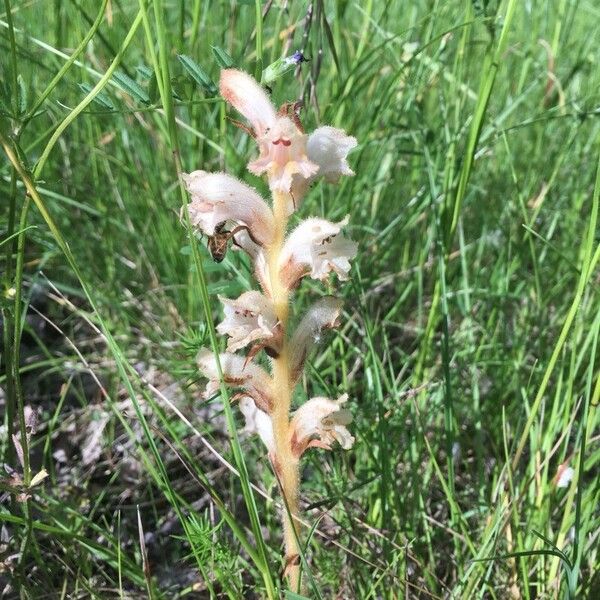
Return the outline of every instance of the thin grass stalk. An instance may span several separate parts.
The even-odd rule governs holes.
[[[129,378],[130,374],[136,375],[135,370],[127,363],[110,331],[100,313],[86,281],[69,246],[48,211],[30,175],[18,157],[9,140],[0,132],[0,143],[9,160],[15,168],[39,211],[46,222],[51,232],[79,281],[86,298],[97,317],[100,325],[100,329],[115,360],[119,375],[132,402],[136,416],[142,427],[143,433],[152,453],[156,466],[141,453],[146,467],[160,487],[174,509],[185,531],[187,523],[181,511],[179,502],[170,483],[167,472],[145,417],[138,402],[136,392]],[[135,436],[122,415],[117,411],[117,416],[133,439]],[[191,547],[196,555],[195,548]]]
[[[269,598],[276,598],[276,589],[271,574],[261,529],[257,505],[249,481],[249,476],[239,441],[235,422],[231,408],[227,391],[221,380],[221,393],[223,398],[231,445],[235,462],[239,472],[243,495],[247,507],[258,552],[259,560],[254,562],[261,573]],[[169,69],[169,54],[164,17],[164,10],[161,0],[155,0],[154,10],[159,52],[159,69],[156,74],[169,132],[169,141],[173,155],[175,168],[178,175],[182,171]],[[205,314],[205,321],[212,347],[216,357],[219,372],[222,380],[221,366],[218,360],[219,348],[213,321],[205,274],[193,233],[187,210],[184,210],[184,216]],[[186,197],[184,188],[181,184],[179,188],[184,206]],[[145,12],[142,7],[141,12]]]
[[[255,0],[255,24],[256,38],[255,42],[256,54],[255,78],[259,81],[261,80],[263,71],[263,29],[262,4],[261,0]]]
[[[63,66],[59,70],[29,110],[23,120],[24,127],[34,116],[47,98],[66,74],[70,68],[85,49],[90,41],[96,33],[104,18],[106,7],[109,0],[102,0],[96,19],[82,40]]]
[[[26,229],[26,225],[30,202],[30,198],[26,196],[21,211],[17,250],[16,267],[14,281],[14,302],[12,362],[13,366],[14,388],[17,405],[20,433],[20,440],[23,452],[23,481],[26,487],[30,485],[31,477],[29,450],[29,445],[27,437],[27,427],[25,415],[25,404],[21,384],[21,380],[18,374],[18,367],[20,363],[20,345],[22,330],[22,290]]]
[[[53,148],[63,133],[67,128],[85,109],[104,88],[108,83],[119,65],[127,49],[134,38],[138,28],[142,21],[143,11],[139,10],[128,32],[115,57],[104,74],[89,93],[84,98],[65,118],[55,130],[45,147],[41,155],[34,168],[34,179],[38,178]]]
[[[14,352],[11,336],[13,329],[13,317],[10,313],[10,309],[2,307],[2,311],[4,326],[3,331],[4,353],[4,362],[7,375],[6,396],[6,405],[8,433],[6,461],[11,464],[14,457],[12,437],[14,430],[14,420],[16,401],[15,379],[18,375],[18,367],[14,366],[13,356]],[[16,247],[16,240],[12,237],[15,231],[16,205],[16,191],[17,173],[13,167],[11,174],[9,193],[7,228],[6,237],[8,241],[6,250],[5,289],[12,293],[13,287],[13,258]],[[18,114],[17,50],[12,17],[12,10],[10,0],[4,0],[9,34],[10,52],[10,63],[13,106],[12,108],[15,118]]]
[[[19,368],[13,366],[13,340],[11,336],[14,329],[13,316],[9,307],[2,306],[2,316],[4,325],[3,332],[4,353],[3,358],[6,376],[6,407],[7,429],[7,442],[5,459],[8,464],[12,464],[14,457],[14,450],[13,439],[16,402],[15,380],[19,375]],[[13,270],[13,258],[15,250],[16,239],[14,236],[16,204],[16,193],[17,171],[13,168],[11,174],[11,179],[9,191],[9,204],[8,209],[7,232],[8,243],[6,245],[6,264],[4,277],[5,281],[5,288],[8,294],[12,294],[14,289]]]

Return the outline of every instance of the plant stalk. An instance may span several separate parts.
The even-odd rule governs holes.
[[[282,514],[284,537],[286,573],[292,590],[298,590],[300,581],[298,536],[299,532],[298,515],[299,460],[292,454],[290,443],[290,421],[289,417],[292,393],[288,344],[286,335],[289,307],[289,291],[281,282],[279,274],[279,262],[288,220],[286,207],[287,199],[285,193],[273,192],[273,208],[275,220],[275,237],[268,250],[269,275],[275,311],[282,329],[283,337],[282,349],[278,356],[273,359],[273,381],[275,401],[272,414],[272,418],[276,452],[274,459],[274,466],[280,485],[285,506]]]

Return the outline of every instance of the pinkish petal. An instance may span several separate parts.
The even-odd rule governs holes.
[[[226,69],[221,72],[220,85],[220,92],[223,98],[228,102],[250,122],[257,136],[263,135],[275,123],[277,116],[276,110],[264,89],[249,75],[242,71],[234,69]]]
[[[318,173],[318,166],[310,161],[306,154],[306,144],[307,136],[298,129],[291,119],[283,116],[278,118],[273,126],[257,139],[259,145],[260,157],[248,164],[249,170],[256,175],[267,174],[270,190],[289,194],[292,188],[292,178],[307,179]],[[289,213],[293,212],[294,208],[293,198],[289,197]]]
[[[344,394],[336,401],[323,397],[312,398],[300,407],[294,414],[291,421],[291,433],[290,442],[294,453],[298,458],[311,444],[330,449],[332,442],[337,441],[343,449],[350,449],[355,440],[346,427],[352,420],[352,414],[348,410],[340,407],[347,401],[348,395]]]
[[[247,361],[245,357],[229,353],[220,353],[219,358],[224,383],[230,387],[241,388],[255,401],[258,407],[266,412],[270,412],[273,405],[273,398],[272,379],[262,368],[255,364]],[[199,354],[197,360],[199,370],[208,380],[205,393],[206,398],[212,396],[218,391],[220,385],[219,373],[215,356],[210,350],[204,349]]]
[[[269,453],[274,455],[276,451],[272,420],[268,414],[257,407],[253,399],[247,396],[243,396],[239,402],[239,408],[245,418],[246,425],[244,431],[250,434],[258,434],[262,441],[268,449]]]
[[[218,296],[224,307],[225,318],[217,327],[218,332],[229,337],[227,348],[229,352],[234,352],[254,342],[260,341],[262,346],[273,346],[274,350],[279,351],[281,332],[272,302],[258,291],[250,291],[233,300]]]
[[[280,273],[282,281],[288,288],[292,288],[303,276],[309,274],[312,278],[323,280],[327,278],[330,272],[335,272],[341,280],[347,280],[350,267],[350,260],[356,256],[357,246],[353,241],[347,239],[340,233],[342,228],[348,223],[348,217],[338,223],[334,223],[318,218],[309,218],[300,223],[285,241],[280,258]]]
[[[271,210],[259,194],[251,187],[231,176],[221,172],[211,173],[199,170],[188,174],[182,174],[182,178],[192,198],[188,208],[192,224],[208,235],[213,235],[217,227],[228,221],[234,222],[247,227],[252,238],[261,245],[267,245],[272,241],[274,233],[274,219]]]

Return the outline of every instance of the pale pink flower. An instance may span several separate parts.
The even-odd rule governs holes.
[[[325,449],[331,449],[332,442],[337,441],[343,449],[350,449],[355,440],[346,427],[353,420],[350,411],[341,407],[347,401],[348,395],[344,394],[336,401],[323,397],[312,398],[300,407],[293,415],[290,426],[291,430],[290,438],[293,454],[299,458],[308,447],[319,447]]]
[[[324,297],[315,302],[310,308],[298,325],[291,339],[290,346],[290,365],[292,381],[296,381],[300,376],[306,359],[311,350],[320,340],[321,335],[324,330],[339,326],[338,320],[341,312],[342,302],[334,297]]]
[[[554,479],[555,485],[559,488],[564,488],[568,487],[575,474],[575,470],[569,466],[567,462],[563,463],[558,467],[556,475]]]
[[[242,71],[234,69],[221,70],[220,85],[220,94],[228,102],[250,122],[257,137],[264,135],[268,129],[273,127],[277,118],[277,112],[264,89],[249,75]]]
[[[329,126],[324,126],[317,129],[309,135],[306,145],[306,153],[309,160],[318,166],[318,172],[307,179],[294,174],[291,191],[297,204],[305,194],[308,187],[312,182],[321,177],[330,183],[337,183],[342,175],[351,176],[355,174],[347,163],[347,154],[358,145],[356,138],[347,135],[343,130]]]
[[[281,342],[282,332],[271,301],[258,291],[250,291],[244,293],[234,300],[219,296],[224,308],[224,320],[217,326],[217,331],[221,334],[229,336],[227,351],[234,352],[254,342],[259,342],[258,350],[264,347],[268,347],[279,353]]]
[[[257,175],[267,174],[270,190],[286,193],[291,192],[293,178],[304,180],[316,175],[319,169],[318,165],[311,162],[306,155],[306,144],[307,136],[301,132],[290,118],[281,115],[276,121],[265,133],[257,138],[260,153],[259,158],[249,163],[248,168],[251,172]],[[292,202],[288,204],[288,211],[293,213],[294,203],[292,198]]]
[[[340,233],[342,228],[348,223],[348,216],[337,224],[318,218],[309,218],[300,223],[285,241],[280,258],[279,266],[282,281],[288,288],[292,288],[303,276],[308,275],[315,279],[326,280],[330,272],[335,272],[340,280],[347,280],[350,267],[350,260],[356,256],[357,246],[353,241],[347,239]]]
[[[220,353],[219,358],[224,383],[230,387],[242,388],[246,395],[250,396],[262,411],[271,412],[274,401],[273,397],[272,380],[268,374],[260,367],[252,362],[248,362],[245,357],[229,353]],[[215,357],[211,351],[204,349],[199,354],[197,360],[199,370],[209,380],[206,387],[205,397],[211,397],[219,390],[220,384],[219,374]]]
[[[187,205],[192,225],[199,228],[207,235],[213,235],[218,227],[229,221],[247,227],[249,236],[259,245],[267,245],[272,241],[274,233],[274,218],[271,210],[260,195],[254,189],[235,178],[224,173],[210,173],[198,170],[188,174],[182,174],[182,178],[193,200]]]
[[[357,144],[356,139],[345,134],[343,130],[328,126],[320,127],[308,136],[304,132],[298,119],[290,117],[284,108],[278,113],[264,90],[254,79],[244,72],[232,69],[222,71],[220,86],[221,95],[250,122],[259,148],[259,157],[249,163],[248,167],[251,172],[257,175],[267,174],[270,190],[290,194],[287,203],[288,212],[292,213],[298,206],[310,183],[318,177],[324,177],[327,182],[337,182],[340,176],[353,174],[346,160],[347,155]]]
[[[272,420],[268,414],[257,407],[253,399],[247,396],[242,396],[239,401],[239,408],[245,418],[245,431],[250,434],[258,434],[270,454],[275,455],[276,450],[274,436]]]

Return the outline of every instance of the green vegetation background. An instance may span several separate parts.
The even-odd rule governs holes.
[[[356,443],[352,451],[312,452],[305,462],[302,504],[313,529],[305,529],[306,596],[313,598],[598,598],[599,475],[598,412],[598,212],[600,9],[592,0],[462,1],[331,1],[5,0],[0,9],[0,169],[2,281],[2,437],[0,581],[7,597],[116,598],[278,598],[282,571],[276,483],[258,440],[242,436],[230,446],[231,418],[242,421],[217,398],[204,402],[193,356],[214,336],[206,317],[221,318],[217,294],[233,297],[253,284],[247,261],[234,251],[218,266],[179,221],[184,196],[178,183],[177,170],[226,170],[267,191],[244,167],[255,151],[252,141],[227,119],[229,112],[214,91],[221,66],[233,64],[256,75],[276,59],[301,49],[309,61],[271,83],[275,103],[304,99],[303,121],[309,130],[320,123],[343,127],[360,141],[349,160],[357,175],[334,187],[316,186],[298,213],[337,220],[350,214],[349,235],[361,245],[350,282],[340,287],[345,300],[344,324],[314,357],[297,397],[349,392]],[[22,463],[8,435],[27,429]],[[294,300],[296,315],[308,304],[311,286],[305,283]],[[558,488],[557,473],[573,467],[573,481]]]

